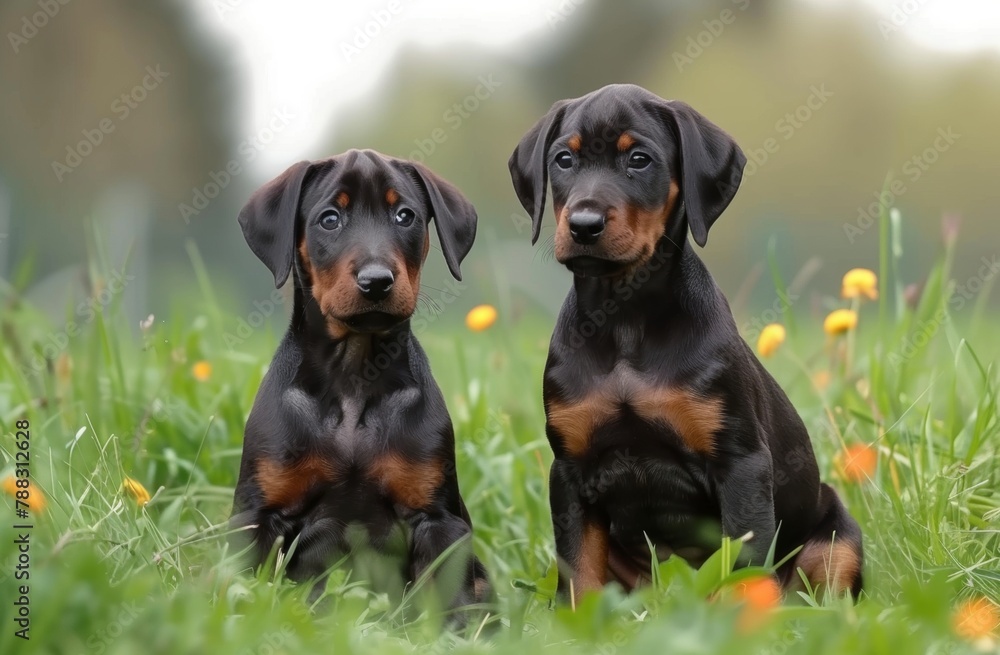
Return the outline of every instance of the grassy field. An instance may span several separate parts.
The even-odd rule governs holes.
[[[673,559],[659,566],[659,584],[629,596],[612,587],[572,609],[553,606],[554,558],[546,485],[550,453],[544,437],[540,380],[552,318],[512,319],[502,306],[499,322],[486,332],[468,332],[452,307],[421,336],[457,426],[460,483],[476,527],[475,544],[499,591],[499,606],[461,635],[441,631],[440,615],[407,599],[381,597],[341,570],[332,575],[325,606],[311,614],[301,589],[281,578],[278,563],[255,576],[238,570],[224,540],[246,417],[278,336],[261,328],[237,344],[231,339],[242,316],[224,314],[194,257],[203,284],[196,301],[178,298],[177,309],[140,332],[123,324],[114,299],[75,334],[42,318],[9,287],[4,289],[0,367],[0,480],[14,474],[17,430],[29,425],[31,474],[38,493],[31,497],[30,582],[14,580],[18,557],[14,498],[8,492],[0,506],[0,575],[3,592],[0,653],[188,653],[433,652],[763,653],[934,653],[999,652],[993,624],[1000,595],[1000,482],[997,372],[992,362],[996,325],[986,306],[992,275],[970,296],[949,281],[950,251],[946,246],[917,303],[907,305],[890,249],[869,266],[879,272],[880,300],[860,304],[858,329],[836,337],[823,334],[825,312],[851,304],[839,298],[839,273],[824,271],[803,291],[827,296],[820,309],[801,303],[774,312],[789,334],[768,364],[809,425],[824,477],[838,488],[866,535],[866,594],[859,604],[794,596],[776,607],[750,593],[740,601],[741,573],[731,576],[723,554],[698,573]],[[30,642],[15,636],[21,584],[30,585]],[[148,489],[153,499],[142,507],[123,487],[126,475]],[[108,273],[95,256],[96,299]],[[774,274],[779,297],[785,284]]]

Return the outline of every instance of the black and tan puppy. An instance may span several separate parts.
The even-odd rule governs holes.
[[[442,394],[432,376],[425,354],[410,329],[410,318],[416,308],[421,270],[430,247],[430,224],[433,220],[451,274],[460,279],[459,265],[473,244],[477,218],[474,208],[457,189],[419,164],[390,158],[372,151],[352,151],[326,160],[296,164],[255,193],[238,218],[249,247],[269,267],[279,288],[291,275],[294,282],[294,306],[290,324],[259,389],[246,425],[241,470],[235,494],[233,525],[249,526],[257,564],[264,560],[278,537],[283,537],[285,549],[298,540],[287,570],[294,580],[314,580],[353,549],[359,539],[374,550],[396,556],[402,581],[414,581],[449,547],[464,539],[452,560],[458,559],[456,581],[439,581],[444,604],[453,608],[481,601],[490,593],[485,570],[471,552],[471,522],[456,479],[453,427]]]
[[[574,274],[574,282],[555,326],[544,376],[546,432],[555,456],[550,479],[551,504],[560,568],[560,590],[578,595],[615,579],[630,589],[650,576],[649,538],[661,559],[674,552],[696,565],[718,548],[720,535],[738,538],[753,533],[743,550],[745,562],[762,564],[777,533],[775,562],[802,545],[802,550],[777,573],[786,587],[796,583],[800,567],[812,584],[860,593],[862,552],[860,530],[831,488],[821,482],[807,431],[789,400],[738,334],[728,303],[688,241],[688,230],[700,247],[705,245],[709,230],[737,192],[746,158],[731,137],[683,102],[666,101],[640,87],[614,84],[577,99],[560,101],[525,135],[509,161],[515,192],[533,220],[533,240],[538,237],[550,182],[556,219],[555,258]]]

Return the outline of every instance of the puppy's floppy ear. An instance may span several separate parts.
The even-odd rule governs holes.
[[[270,270],[274,276],[276,288],[280,288],[288,278],[294,258],[296,222],[302,189],[307,175],[311,169],[311,162],[303,161],[294,165],[256,191],[241,211],[238,218],[246,241],[253,252]]]
[[[532,219],[532,244],[537,242],[545,209],[548,180],[548,168],[547,153],[559,131],[565,110],[571,100],[562,100],[555,103],[546,115],[535,124],[523,137],[511,156],[508,163],[515,192],[520,202]]]
[[[673,130],[679,142],[678,156],[679,160],[682,195],[689,228],[696,243],[703,248],[706,244],[710,228],[733,199],[742,180],[746,157],[734,140],[723,130],[685,103],[678,101],[663,102],[659,109],[660,115],[669,128]]]
[[[431,171],[424,165],[413,162],[405,162],[405,166],[410,167],[427,196],[444,257],[453,276],[460,281],[461,277],[460,264],[471,249],[475,238],[477,226],[477,214],[475,208],[456,187]]]

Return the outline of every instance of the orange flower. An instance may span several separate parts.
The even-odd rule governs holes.
[[[857,312],[847,309],[839,309],[830,313],[824,321],[823,329],[828,334],[832,336],[844,333],[857,327],[858,317]]]
[[[818,390],[823,391],[829,386],[831,379],[831,375],[829,371],[825,370],[820,370],[813,374],[812,379],[813,384]]]
[[[955,633],[961,637],[972,640],[976,640],[990,636],[1000,624],[1000,612],[995,604],[985,598],[964,601],[955,612],[952,623]]]
[[[135,500],[138,506],[142,507],[150,501],[151,497],[149,493],[141,483],[134,479],[127,476],[123,479],[122,489],[130,494]]]
[[[782,592],[776,580],[772,576],[762,575],[743,580],[735,584],[733,588],[733,598],[744,605],[743,609],[739,616],[737,626],[742,632],[749,632],[759,627],[766,619],[769,612],[780,605],[782,598]]]
[[[877,450],[870,446],[862,444],[854,444],[847,447],[837,455],[835,463],[838,470],[844,479],[851,482],[859,483],[874,476],[878,460]]]
[[[2,481],[2,490],[12,497],[25,503],[30,511],[35,514],[41,513],[44,509],[46,505],[45,497],[35,484],[27,481],[26,485],[19,486],[19,480],[28,480],[25,478],[17,478],[13,475],[10,475]],[[18,498],[19,493],[23,496],[27,491],[27,497]]]
[[[748,608],[759,611],[772,609],[780,604],[782,594],[779,586],[772,576],[761,576],[748,578],[735,584],[733,589],[735,598],[741,602],[745,602]]]
[[[477,332],[484,331],[494,324],[499,314],[494,306],[484,304],[477,306],[470,310],[466,317],[466,325],[472,331]]]
[[[758,339],[757,347],[758,351],[762,357],[768,357],[772,356],[786,339],[786,330],[783,325],[776,323],[772,323],[763,328]]]
[[[191,371],[194,378],[201,382],[205,382],[211,377],[212,371],[212,366],[208,361],[200,360],[193,365]]]

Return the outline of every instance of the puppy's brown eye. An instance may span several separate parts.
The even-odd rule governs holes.
[[[319,223],[322,228],[328,230],[335,230],[341,226],[341,215],[335,210],[327,210],[320,216]]]
[[[640,151],[636,151],[631,154],[628,161],[628,167],[631,169],[644,169],[652,162],[651,157],[647,154]]]
[[[415,212],[408,208],[400,208],[395,216],[395,224],[402,227],[407,227],[411,225],[415,218]]]
[[[573,163],[573,159],[571,154],[567,151],[562,151],[556,155],[554,162],[562,169],[568,169],[572,167]]]

